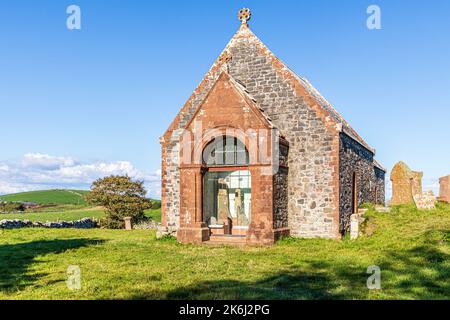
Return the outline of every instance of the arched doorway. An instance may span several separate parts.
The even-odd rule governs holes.
[[[233,136],[221,136],[216,138],[207,145],[203,151],[203,222],[207,224],[211,230],[213,234],[222,234],[229,235],[234,234],[241,235],[245,234],[251,222],[252,208],[251,174],[249,170],[249,153],[243,142]]]

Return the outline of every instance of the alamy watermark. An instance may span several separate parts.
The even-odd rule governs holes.
[[[79,266],[75,265],[72,265],[67,268],[67,279],[66,283],[69,290],[81,290],[81,270]]]
[[[377,5],[370,5],[367,9],[367,13],[369,16],[367,19],[366,24],[368,29],[371,30],[378,30],[382,29],[381,20],[381,8]]]
[[[69,30],[81,30],[81,10],[79,6],[75,5],[71,5],[67,7],[66,12],[69,15],[66,21],[66,25]]]
[[[370,290],[381,290],[381,271],[380,267],[376,266],[369,266],[367,270],[367,274],[371,274],[370,275],[367,280],[367,288]]]

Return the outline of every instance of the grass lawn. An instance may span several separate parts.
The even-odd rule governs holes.
[[[15,202],[31,202],[39,204],[69,204],[80,205],[87,204],[83,197],[90,191],[76,190],[46,190],[42,191],[36,191],[21,193],[0,196],[0,201]]]
[[[390,214],[369,212],[372,218],[366,227],[374,233],[355,241],[311,240],[286,239],[269,248],[247,247],[212,247],[204,245],[179,245],[173,240],[156,241],[154,231],[71,230],[23,229],[0,232],[0,299],[228,299],[450,299],[450,207],[441,205],[439,209],[424,213],[410,208],[399,209]],[[65,282],[67,278],[66,271],[71,264],[81,267],[82,287],[79,291],[69,291]],[[382,290],[369,291],[366,286],[368,275],[365,270],[374,264],[381,268]]]

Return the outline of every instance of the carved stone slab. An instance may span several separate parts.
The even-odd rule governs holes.
[[[434,209],[437,201],[436,197],[432,191],[428,191],[414,196],[414,201],[418,209],[423,210],[427,210]]]

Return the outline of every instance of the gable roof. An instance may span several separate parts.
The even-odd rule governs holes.
[[[275,126],[270,118],[258,104],[256,99],[251,95],[244,85],[232,77],[229,73],[222,69],[218,78],[214,82],[214,83],[204,98],[199,104],[197,110],[193,114],[191,118],[187,123],[185,127],[189,127],[192,122],[196,118],[196,114],[201,110],[202,106],[216,86],[220,81],[227,81],[231,86],[237,93],[245,102],[252,110],[257,117],[264,123],[267,128],[272,129],[277,129],[277,133],[279,137],[284,138],[284,137],[278,128]]]
[[[334,123],[337,130],[345,134],[360,144],[375,155],[375,150],[368,145],[349,124],[319,92],[310,84],[308,80],[299,76],[289,68],[266,47],[262,42],[249,28],[247,24],[242,24],[238,31],[234,35],[219,57],[215,62],[171,124],[165,133],[163,137],[167,139],[170,133],[178,129],[183,129],[198,107],[200,103],[207,94],[220,74],[223,67],[227,63],[226,56],[230,49],[243,39],[255,45],[263,55],[271,61],[277,73],[290,83],[295,93],[306,98],[318,107],[326,116],[326,120]]]

